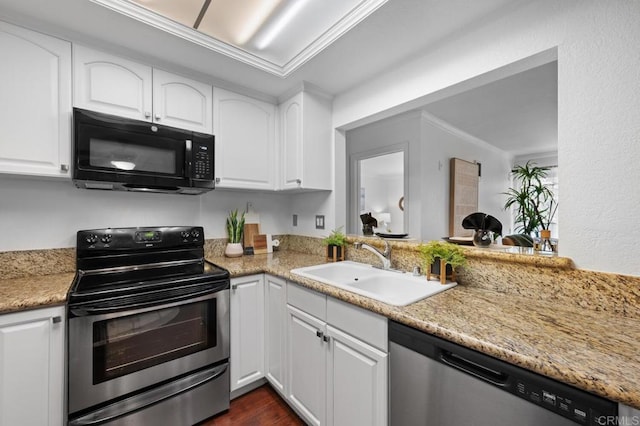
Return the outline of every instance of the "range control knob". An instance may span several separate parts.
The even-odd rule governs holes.
[[[88,234],[85,239],[87,243],[91,244],[95,244],[98,240],[98,236],[95,234]]]
[[[190,232],[188,231],[181,231],[181,233],[180,234],[183,239],[187,239],[190,235]]]
[[[198,238],[200,235],[200,233],[198,229],[193,229],[191,232],[191,236],[194,238]]]
[[[101,242],[105,244],[107,244],[111,243],[112,239],[112,235],[110,234],[104,234],[100,239]]]

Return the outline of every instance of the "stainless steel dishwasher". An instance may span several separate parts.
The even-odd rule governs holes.
[[[608,416],[617,416],[618,408],[616,403],[458,345],[395,322],[389,322],[390,355],[390,425],[395,426],[427,425],[432,426],[515,426],[604,425]]]

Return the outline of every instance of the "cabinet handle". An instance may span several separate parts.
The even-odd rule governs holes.
[[[318,330],[317,332],[316,330],[316,336],[321,339],[325,338],[324,337],[324,336],[323,332]]]
[[[238,285],[237,284],[233,284],[231,287],[233,291],[237,290]]]
[[[62,320],[61,316],[55,316],[53,317],[52,318],[52,323],[56,324],[62,322]]]
[[[322,340],[327,343],[331,342],[330,341],[330,336],[324,335],[323,334]]]
[[[296,183],[297,185],[301,185],[301,179],[296,179]]]
[[[69,170],[69,165],[65,164],[61,164],[60,166],[60,170],[63,172],[68,172]]]
[[[151,113],[147,111],[147,112],[144,113],[145,118],[149,118],[151,117]]]
[[[216,179],[215,177],[215,183],[218,184],[221,182],[221,178],[217,177]]]
[[[160,114],[156,114],[155,116],[155,120],[158,121],[162,118],[161,117]]]

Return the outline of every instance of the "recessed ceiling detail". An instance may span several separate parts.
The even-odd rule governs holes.
[[[387,0],[175,0],[90,0],[96,3],[155,27],[278,76],[285,77],[316,55],[384,4]]]

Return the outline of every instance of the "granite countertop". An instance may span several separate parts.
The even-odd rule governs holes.
[[[0,314],[5,313],[23,310],[64,304],[67,299],[67,295],[74,277],[75,273],[63,273],[38,276],[29,276],[25,277],[0,280]]]
[[[640,409],[640,319],[536,300],[516,294],[460,285],[452,289],[405,307],[392,306],[312,280],[290,274],[291,269],[323,263],[327,260],[322,256],[283,251],[268,255],[245,256],[238,258],[208,257],[209,261],[228,269],[233,277],[266,272],[298,283],[304,286],[370,310],[415,328],[444,338],[546,376],[630,406]],[[0,280],[0,313],[65,304],[74,273],[57,274]]]
[[[405,307],[392,306],[306,278],[291,274],[292,269],[326,262],[324,256],[317,256],[282,252],[271,255],[250,256],[234,259],[215,257],[208,260],[226,268],[235,276],[264,272],[280,276],[310,288],[370,310],[407,325],[465,346],[576,387],[635,408],[640,407],[640,319],[614,315],[609,313],[535,300],[513,293],[505,293],[462,285]]]

